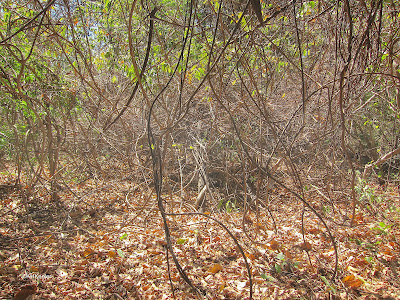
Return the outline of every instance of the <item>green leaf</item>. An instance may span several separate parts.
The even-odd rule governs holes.
[[[285,261],[285,255],[282,253],[278,253],[280,254],[277,254],[276,258],[283,261],[284,259]]]
[[[262,273],[264,274],[259,275],[262,276],[260,277],[266,280],[274,282],[277,281],[275,278],[269,275]]]
[[[189,240],[186,238],[178,238],[176,242],[176,243],[180,245],[184,244]]]
[[[320,275],[320,277],[329,289],[331,289],[333,293],[336,293],[336,290],[334,286],[332,286],[328,279],[324,276]]]
[[[127,239],[127,235],[128,237],[127,233],[124,233],[124,234],[120,236],[120,240],[122,240]]]
[[[120,249],[118,249],[117,252],[120,257],[123,258],[125,257],[124,252]]]
[[[274,266],[275,270],[277,273],[281,273],[282,271],[281,265],[279,264],[275,264]]]
[[[372,263],[374,259],[373,257],[366,257],[363,259],[369,263]]]

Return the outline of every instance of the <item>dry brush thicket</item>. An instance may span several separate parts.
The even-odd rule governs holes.
[[[209,212],[241,210],[244,222],[247,214],[269,213],[274,223],[274,212],[285,206],[284,196],[290,208],[297,200],[299,216],[319,219],[325,226],[329,221],[353,226],[356,211],[365,209],[358,191],[364,180],[398,183],[398,168],[400,89],[399,1],[345,1],[287,1],[262,3],[263,23],[253,2],[227,1],[141,3],[137,2],[83,1],[80,7],[76,1],[50,1],[47,6],[38,2],[27,3],[19,7],[12,1],[4,1],[0,14],[3,19],[0,32],[1,160],[2,168],[16,167],[17,184],[24,184],[26,210],[37,194],[46,194],[55,202],[63,202],[60,192],[88,180],[133,181],[145,193],[155,188],[163,216],[183,210]],[[335,244],[332,232],[329,243]],[[365,167],[369,172],[363,178]]]

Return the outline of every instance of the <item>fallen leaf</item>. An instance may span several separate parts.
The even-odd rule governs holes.
[[[164,240],[158,240],[157,243],[158,244],[161,246],[165,247],[166,245],[167,247],[167,242]]]
[[[268,243],[270,244],[270,248],[273,250],[277,250],[279,247],[279,243],[277,241],[273,240],[272,240]]]
[[[93,250],[90,248],[88,248],[84,250],[82,254],[83,257],[87,257],[93,253]]]
[[[218,264],[215,264],[208,269],[208,272],[214,274],[215,274],[223,269],[223,268],[220,264],[216,263]]]
[[[120,257],[123,258],[125,257],[124,252],[120,249],[118,249],[117,252]]]
[[[39,271],[38,267],[34,266],[31,266],[30,268],[30,272],[39,272]]]
[[[352,274],[347,276],[346,275],[343,279],[342,277],[342,282],[344,283],[346,287],[348,287],[352,289],[356,289],[360,287],[363,283],[363,281],[358,278],[354,277],[356,276]]]
[[[21,300],[32,299],[33,295],[36,293],[37,287],[34,285],[28,285],[23,287],[22,287],[20,291],[16,293],[16,294],[13,299],[16,300]]]
[[[312,250],[312,245],[308,242],[307,241],[299,245],[300,249],[307,252]]]
[[[256,259],[255,255],[251,253],[247,253],[246,256],[246,257],[253,261]]]
[[[346,277],[342,278],[342,282],[345,283],[349,281],[351,281],[355,279],[355,277],[352,273],[351,275],[345,276]]]
[[[321,232],[318,228],[311,228],[307,231],[311,234],[314,234],[315,235]]]
[[[115,251],[110,250],[109,252],[108,250],[108,256],[111,258],[115,258],[117,255]]]
[[[178,238],[176,242],[179,246],[180,245],[184,244],[189,240],[186,238]]]

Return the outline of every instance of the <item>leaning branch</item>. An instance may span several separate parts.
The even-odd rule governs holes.
[[[363,179],[366,179],[370,172],[373,167],[377,167],[384,163],[388,160],[392,158],[394,156],[398,154],[400,154],[400,147],[386,154],[380,158],[375,162],[370,164],[367,164],[364,169],[363,175]]]

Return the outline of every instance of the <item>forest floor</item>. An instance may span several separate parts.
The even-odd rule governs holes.
[[[368,191],[374,195],[361,203],[355,217],[356,225],[349,227],[348,205],[338,203],[330,204],[318,192],[311,203],[323,216],[337,244],[338,266],[336,276],[331,280],[335,267],[335,251],[327,230],[319,220],[308,210],[303,211],[303,205],[281,189],[276,189],[268,201],[268,208],[246,214],[234,210],[230,212],[212,211],[202,215],[182,215],[169,217],[172,245],[180,264],[194,285],[204,292],[205,299],[249,299],[250,283],[244,258],[236,245],[235,240],[241,245],[252,272],[253,299],[400,299],[400,230],[399,193],[396,186],[371,186]],[[51,202],[44,189],[37,189],[29,199],[28,212],[24,203],[28,191],[23,187],[14,188],[11,176],[2,174],[0,178],[0,299],[22,299],[35,291],[35,299],[174,299],[171,289],[172,285],[176,299],[197,299],[179,275],[170,255],[166,256],[163,225],[153,193],[128,181],[89,181],[65,188],[60,192],[58,203]],[[175,213],[191,211],[190,203],[165,196],[169,210]],[[223,223],[232,235],[217,223],[209,216]]]

